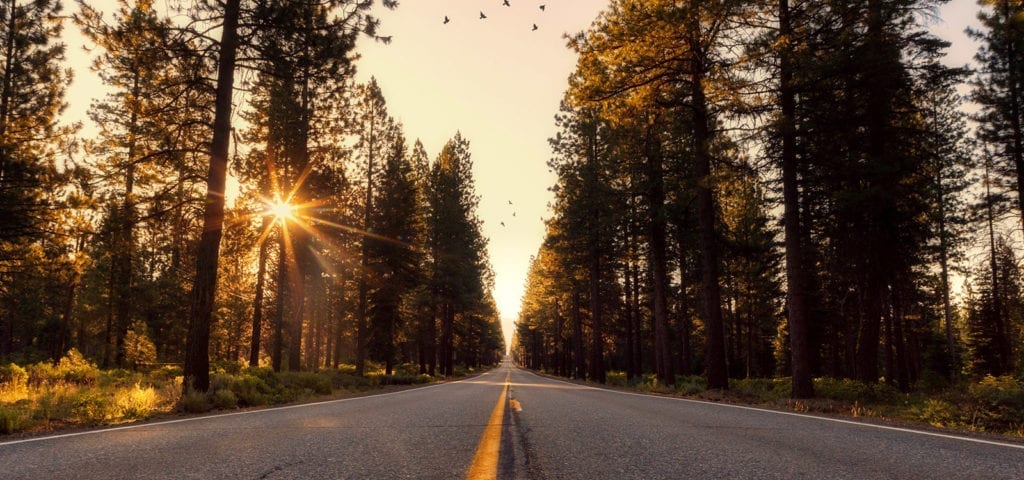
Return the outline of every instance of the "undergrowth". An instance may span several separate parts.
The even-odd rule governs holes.
[[[1024,381],[1011,376],[988,376],[959,384],[931,381],[919,391],[904,393],[884,383],[868,384],[854,380],[824,377],[814,379],[816,398],[796,400],[791,399],[791,379],[787,377],[769,378],[731,379],[729,391],[708,390],[706,380],[700,376],[676,376],[673,385],[662,385],[653,374],[646,374],[629,379],[623,371],[611,371],[606,374],[606,385],[651,393],[678,395],[697,399],[747,404],[804,412],[836,414],[858,417],[869,417],[926,424],[936,427],[1024,436]]]
[[[239,362],[218,362],[211,367],[211,384],[208,393],[196,392],[182,393],[182,371],[180,366],[165,366],[144,372],[120,369],[101,370],[74,349],[56,364],[40,363],[23,366],[15,364],[0,364],[0,434],[47,430],[65,427],[106,425],[135,421],[177,412],[193,413],[296,402],[334,394],[366,391],[389,385],[412,385],[432,382],[436,378],[419,374],[416,365],[405,364],[397,366],[393,375],[385,375],[381,367],[369,362],[366,376],[356,376],[352,364],[315,372],[274,372],[270,367],[248,367]]]

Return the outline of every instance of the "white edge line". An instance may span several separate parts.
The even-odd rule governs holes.
[[[769,413],[859,426],[950,439],[1024,450],[1024,445],[975,438],[899,427],[889,426],[857,421],[826,417],[822,416],[783,411],[747,406],[668,396],[623,391],[578,384],[548,377],[538,375],[531,371],[517,367],[517,369],[531,374],[540,378],[575,386],[584,389],[588,389],[618,394],[678,401],[753,411]]]
[[[160,426],[188,422],[198,421],[235,416],[257,414],[269,412],[325,405],[395,395],[453,384],[475,379],[490,373],[490,370],[479,375],[470,378],[407,389],[395,392],[390,392],[308,403],[289,405],[277,407],[261,408],[243,411],[192,417],[179,419],[137,424],[108,428],[100,428],[92,430],[44,436],[23,439],[4,442],[0,442],[0,447],[19,444],[59,439],[79,436],[99,434],[126,430]]]

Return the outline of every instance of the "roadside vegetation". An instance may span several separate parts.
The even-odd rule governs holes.
[[[316,372],[275,372],[269,367],[247,367],[239,362],[219,362],[212,367],[211,387],[207,393],[192,391],[182,394],[182,367],[164,366],[136,371],[121,369],[102,370],[73,349],[56,363],[43,362],[22,366],[13,363],[0,365],[0,434],[53,430],[63,428],[121,424],[177,413],[196,413],[306,401],[320,397],[353,394],[392,386],[431,383],[439,378],[417,373],[418,365],[399,364],[391,376],[384,374],[383,367],[370,363],[364,376],[355,376],[355,365],[345,365]],[[469,371],[459,368],[455,375],[464,375]]]
[[[623,371],[609,371],[605,385],[614,388],[703,400],[756,406],[798,412],[881,419],[888,421],[924,424],[934,427],[974,432],[994,433],[1024,437],[1024,382],[1012,376],[986,376],[977,380],[954,385],[937,378],[913,392],[906,393],[886,383],[870,384],[851,379],[820,377],[814,379],[815,399],[792,399],[792,381],[789,377],[732,379],[728,390],[708,389],[706,378],[702,376],[676,376],[674,384],[664,385],[651,373],[629,379]]]

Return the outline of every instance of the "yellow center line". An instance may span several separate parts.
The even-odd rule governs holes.
[[[497,473],[504,413],[507,394],[510,382],[510,370],[506,376],[503,388],[496,405],[492,411],[490,418],[479,443],[466,477],[467,480],[497,479]]]

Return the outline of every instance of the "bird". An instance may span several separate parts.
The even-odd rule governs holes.
[[[450,21],[449,17],[447,16],[445,16],[444,19],[443,24],[448,24]]]
[[[481,10],[480,14],[479,19],[486,19],[487,17]]]
[[[385,44],[390,44],[392,40],[392,36],[383,36],[379,39]]]
[[[503,0],[503,6],[510,7],[510,5],[509,0]]]
[[[533,24],[532,29],[532,31],[534,31],[538,30],[538,26],[535,24]]]
[[[504,227],[505,226],[506,226],[504,222],[500,222],[500,225]]]
[[[510,199],[508,202],[509,205],[512,205],[513,203]]]
[[[545,11],[546,6],[547,5],[543,4],[539,6],[539,8],[541,11]]]

